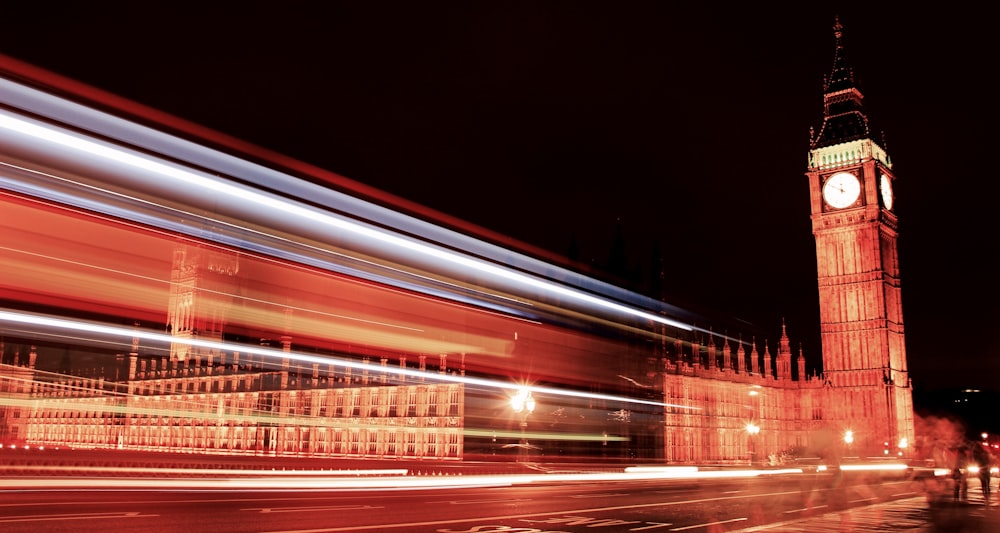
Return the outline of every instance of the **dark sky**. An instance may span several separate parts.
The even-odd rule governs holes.
[[[21,2],[4,7],[0,52],[297,159],[564,256],[575,242],[581,260],[604,269],[617,231],[622,233],[630,271],[641,278],[651,275],[654,248],[666,258],[666,289],[671,302],[722,317],[728,333],[776,341],[784,318],[794,346],[802,345],[811,366],[820,356],[815,251],[809,217],[806,169],[809,128],[821,124],[823,76],[832,68],[834,16],[844,25],[844,44],[875,130],[884,132],[897,177],[900,260],[907,347],[914,385],[924,388],[970,386],[1000,390],[1000,344],[992,333],[998,321],[994,198],[1000,188],[990,168],[996,119],[993,22],[976,11],[897,9],[853,2],[847,10],[799,2],[792,10],[754,3],[752,8],[694,7],[678,2],[378,2],[155,2]]]

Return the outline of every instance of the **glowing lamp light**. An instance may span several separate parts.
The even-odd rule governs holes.
[[[844,438],[845,443],[850,444],[852,444],[854,440],[853,431],[849,430],[848,429],[845,433]]]
[[[746,430],[749,434],[754,435],[758,434],[760,431],[760,426],[757,425],[753,423],[748,423],[746,426]]]
[[[510,398],[510,404],[515,413],[520,413],[524,411],[528,413],[532,413],[536,407],[536,403],[529,389],[519,389],[517,393]]]
[[[908,438],[904,437],[900,439],[898,446],[900,449],[904,449],[908,447]]]

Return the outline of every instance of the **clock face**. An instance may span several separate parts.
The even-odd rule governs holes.
[[[826,181],[823,187],[823,196],[825,200],[831,207],[838,208],[844,208],[853,204],[858,198],[860,194],[860,182],[853,174],[846,172],[840,172],[829,177]]]
[[[887,175],[882,174],[880,181],[880,191],[883,203],[886,209],[891,210],[893,205],[893,194],[891,182]]]

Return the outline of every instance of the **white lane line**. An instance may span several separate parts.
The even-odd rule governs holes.
[[[675,528],[670,529],[670,531],[680,531],[698,528],[707,527],[724,524],[748,520],[745,516],[744,518],[738,518],[727,520],[693,525]]]
[[[651,524],[653,525],[643,527],[633,528],[629,529],[629,531],[639,531],[653,529],[663,527],[667,527],[673,524],[671,523],[665,523],[643,522],[647,524]]]
[[[0,523],[28,522],[45,521],[77,520],[86,519],[109,519],[126,518],[149,517],[155,517],[160,516],[155,514],[142,514],[139,512],[109,512],[105,513],[83,513],[67,514],[45,515],[27,515],[6,517],[0,520]]]
[[[239,510],[244,511],[256,511],[262,513],[279,513],[290,512],[313,511],[355,510],[378,509],[385,508],[381,506],[357,505],[344,505],[342,506],[313,506],[291,507],[267,508],[244,508]]]
[[[530,499],[525,499],[494,499],[472,500],[453,500],[431,501],[426,503],[431,504],[440,504],[463,505],[473,504],[494,503],[516,503],[530,501]]]
[[[784,514],[799,513],[817,509],[820,509],[828,507],[827,505],[821,505],[819,506],[809,507],[805,508],[789,510],[783,512]]]

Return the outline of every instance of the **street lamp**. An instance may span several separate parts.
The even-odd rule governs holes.
[[[848,450],[848,454],[850,454],[852,450],[852,445],[854,441],[854,436],[852,430],[846,430],[844,436],[844,441],[846,445]]]
[[[755,459],[755,439],[756,435],[760,432],[760,426],[750,421],[745,428],[748,434],[748,439],[750,459],[750,465],[753,466]]]
[[[526,432],[528,416],[535,410],[536,403],[529,389],[525,388],[521,388],[517,392],[510,400],[510,404],[514,412],[522,415],[520,423],[521,438],[520,441],[520,450],[519,454],[523,456],[527,445]]]

